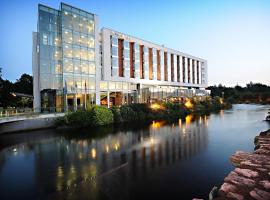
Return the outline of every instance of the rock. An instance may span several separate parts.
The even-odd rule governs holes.
[[[230,191],[227,195],[228,198],[232,198],[238,200],[244,200],[244,196],[240,194],[231,192]]]
[[[258,176],[259,175],[258,172],[247,169],[236,168],[234,171],[240,175],[250,178],[253,178]]]
[[[235,192],[237,190],[236,186],[232,185],[234,184],[226,183],[227,182],[223,183],[223,184],[220,189],[220,191],[225,192],[223,193]]]
[[[270,189],[270,182],[268,180],[264,180],[259,182],[265,189]]]
[[[255,181],[251,179],[246,178],[238,175],[236,172],[232,171],[224,180],[224,181],[229,182],[230,182],[237,185],[244,186],[253,187],[255,185]]]
[[[270,198],[270,193],[259,189],[257,188],[256,188],[249,193],[251,197],[255,198],[257,200],[269,200]]]

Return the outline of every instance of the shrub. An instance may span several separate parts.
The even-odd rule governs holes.
[[[91,119],[91,115],[92,115],[90,111],[78,110],[75,112],[71,112],[66,115],[66,119],[67,125],[73,126],[76,127],[84,127],[92,125]]]
[[[98,126],[105,125],[113,123],[114,116],[111,110],[105,107],[98,106],[94,106],[90,111],[91,115],[92,123],[93,126]]]
[[[114,123],[121,123],[123,120],[121,115],[120,110],[118,107],[114,106],[113,106],[111,110],[113,114]]]
[[[137,120],[137,116],[136,114],[130,106],[124,105],[120,108],[120,111],[123,121],[127,122],[130,121]]]

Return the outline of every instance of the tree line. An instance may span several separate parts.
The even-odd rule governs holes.
[[[234,87],[227,87],[220,84],[217,87],[216,85],[208,87],[207,89],[211,90],[211,95],[212,97],[217,96],[224,97],[224,98],[227,102],[234,103],[253,103],[270,104],[270,86],[265,85],[260,83],[254,83],[250,82],[244,87],[242,87],[238,85]]]
[[[8,80],[3,78],[2,74],[2,70],[0,67],[0,107],[4,108],[13,107],[29,107],[31,108],[33,103],[33,99],[28,97],[25,97],[22,95],[33,95],[33,77],[30,75],[25,73],[21,75],[21,77],[14,82],[12,82]]]

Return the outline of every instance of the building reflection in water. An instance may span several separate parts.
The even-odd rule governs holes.
[[[50,193],[49,197],[60,196],[67,199],[72,199],[74,194],[82,196],[85,195],[90,199],[98,198],[98,195],[107,195],[114,199],[124,199],[128,193],[128,185],[135,181],[144,177],[147,173],[164,166],[171,165],[180,160],[188,159],[202,150],[207,146],[208,138],[208,120],[207,116],[195,118],[190,115],[183,120],[179,119],[178,123],[174,124],[166,124],[165,122],[153,121],[147,129],[141,129],[124,131],[120,131],[115,134],[110,134],[102,138],[89,139],[69,138],[64,136],[48,139],[30,144],[21,145],[6,150],[15,155],[22,153],[26,154],[30,151],[33,151],[35,156],[35,178],[38,186],[41,193],[46,194]],[[64,191],[68,190],[74,191],[72,193]],[[122,196],[118,195],[120,190]]]

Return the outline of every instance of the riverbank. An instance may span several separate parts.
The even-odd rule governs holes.
[[[221,98],[217,97],[212,99],[208,98],[202,100],[198,98],[190,99],[184,103],[164,103],[140,104],[136,104],[124,105],[120,107],[113,107],[109,109],[104,107],[98,106],[89,107],[85,110],[78,110],[74,112],[66,113],[64,117],[61,117],[56,120],[56,126],[62,128],[62,127],[66,128],[75,127],[77,128],[82,127],[91,127],[107,125],[112,124],[126,123],[127,122],[160,120],[173,121],[183,119],[190,114],[207,114],[218,111],[224,109],[231,108],[232,105],[225,103]]]
[[[230,159],[231,163],[235,166],[235,169],[228,174],[220,188],[212,190],[210,196],[214,196],[208,199],[221,200],[235,199],[240,200],[250,199],[263,200],[270,200],[270,136],[270,128],[268,131],[262,132],[257,136],[256,136],[254,141],[255,149],[253,153],[249,153],[241,151],[237,151],[236,153],[232,155]]]

